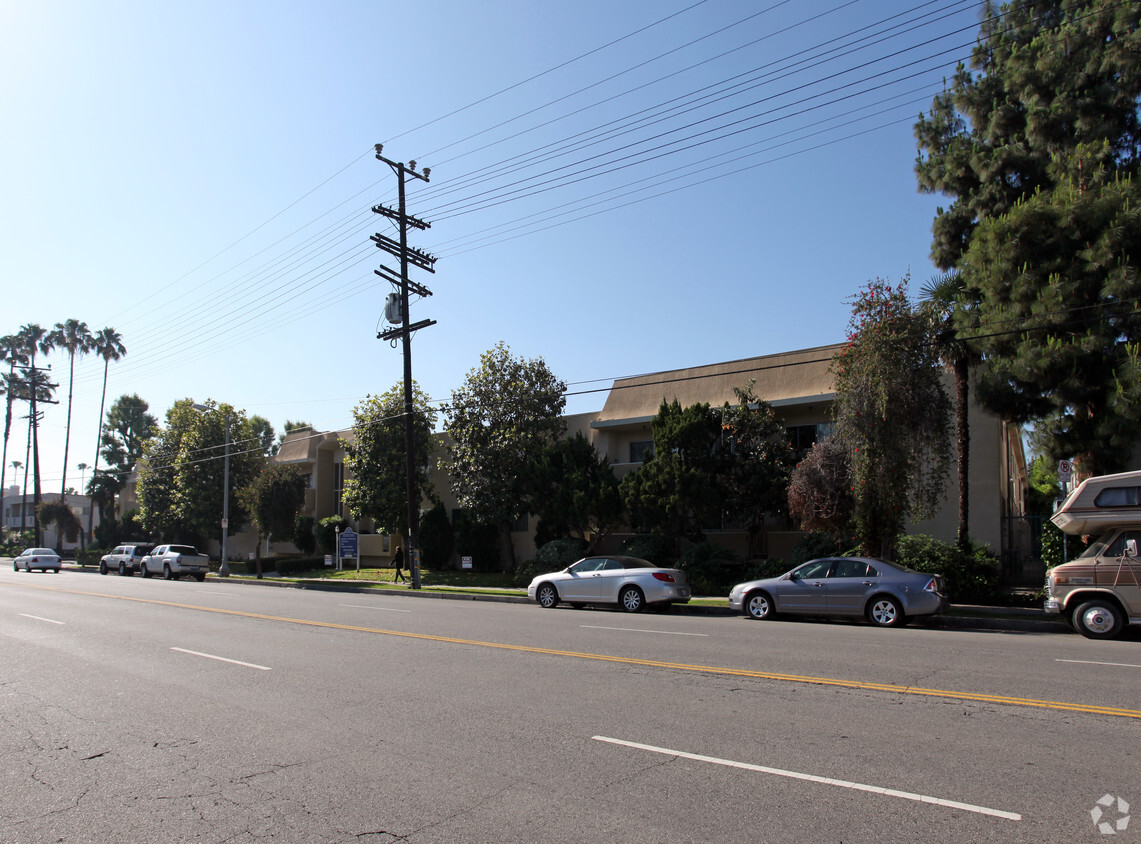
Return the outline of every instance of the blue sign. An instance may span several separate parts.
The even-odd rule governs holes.
[[[339,543],[340,558],[356,558],[358,555],[358,535],[350,528],[346,528],[346,530],[340,534]]]

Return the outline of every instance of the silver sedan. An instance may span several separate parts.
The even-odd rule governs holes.
[[[39,569],[43,572],[50,570],[59,573],[61,566],[61,558],[50,548],[28,548],[13,560],[14,571],[18,571],[22,568],[30,573],[34,569]]]
[[[768,619],[779,613],[825,616],[866,617],[872,624],[885,627],[902,626],[911,617],[941,613],[949,607],[942,576],[917,572],[876,558],[845,557],[813,560],[778,577],[751,581],[734,586],[729,597],[729,607],[757,619]]]
[[[691,597],[685,573],[677,569],[656,567],[646,560],[624,556],[600,556],[585,558],[560,571],[540,575],[534,578],[528,588],[528,596],[545,608],[551,608],[564,601],[576,607],[588,604],[616,604],[626,612],[637,612],[646,607],[666,608],[673,603],[687,603]]]

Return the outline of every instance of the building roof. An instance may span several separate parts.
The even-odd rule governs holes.
[[[660,372],[616,380],[594,425],[601,428],[607,423],[651,418],[657,413],[663,401],[677,400],[683,407],[705,402],[713,406],[736,402],[734,388],[746,386],[750,380],[755,381],[753,394],[775,406],[833,399],[834,383],[830,369],[833,356],[843,345],[836,344],[797,351],[702,366]]]

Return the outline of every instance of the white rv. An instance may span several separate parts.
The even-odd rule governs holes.
[[[1141,561],[1138,557],[1138,548],[1141,544],[1141,471],[1090,478],[1083,482],[1065,499],[1050,520],[1066,534],[1097,536],[1079,558],[1048,569],[1046,576],[1045,611],[1065,615],[1077,631],[1089,638],[1114,638],[1129,624],[1141,624]]]

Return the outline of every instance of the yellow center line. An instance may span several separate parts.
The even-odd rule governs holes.
[[[639,666],[739,677],[832,686],[845,688],[1023,706],[1141,719],[1141,710],[978,693],[851,680],[672,662],[468,639],[303,619],[128,596],[121,596],[29,584],[17,584],[22,588],[125,601],[269,621],[429,641]]]

